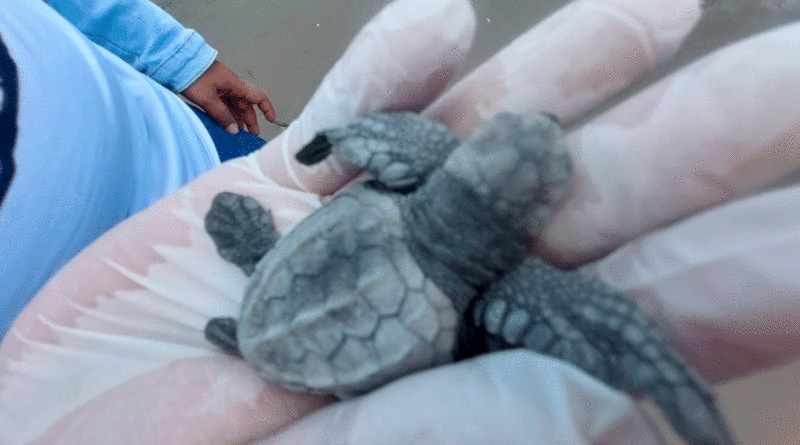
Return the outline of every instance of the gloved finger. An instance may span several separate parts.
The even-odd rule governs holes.
[[[281,185],[298,189],[331,194],[359,172],[352,166],[340,165],[332,158],[313,166],[300,165],[293,157],[319,131],[343,125],[355,116],[368,112],[387,109],[420,110],[429,104],[447,85],[454,73],[458,71],[471,44],[475,26],[475,16],[469,1],[463,0],[430,1],[422,0],[399,0],[389,4],[359,32],[342,56],[328,73],[300,115],[290,126],[258,153],[259,162],[265,173]]]
[[[764,369],[792,362],[800,356],[800,266],[797,261],[797,253],[800,248],[800,188],[793,186],[730,202],[625,244],[603,259],[584,267],[584,271],[627,293],[670,330],[690,360],[709,381],[717,382],[743,376]]]
[[[243,362],[231,357],[217,356],[176,361],[169,366],[141,375],[115,387],[79,406],[60,419],[35,441],[21,440],[15,435],[7,436],[6,432],[17,432],[16,428],[4,429],[4,440],[10,440],[9,444],[51,445],[164,444],[218,445],[247,443],[266,434],[270,434],[325,404],[330,403],[331,398],[291,392],[267,383]],[[107,353],[104,358],[110,359],[118,366],[131,358]],[[14,418],[3,418],[0,424],[9,423]]]
[[[656,67],[676,50],[699,18],[700,10],[696,0],[646,0],[582,0],[571,2],[517,39],[458,83],[427,109],[425,114],[447,125],[464,139],[473,129],[501,111],[522,112],[549,112],[557,116],[562,125],[567,125],[625,88],[642,75]]]
[[[499,443],[506,444],[654,444],[659,442],[643,417],[629,397],[602,384],[580,371],[562,362],[525,351],[516,350],[491,354],[409,376],[359,398],[336,404],[309,416],[272,437],[256,443],[260,445],[303,444],[363,444],[434,443],[442,445]]]
[[[552,262],[568,265],[598,258],[613,248],[646,232],[663,226],[708,207],[764,189],[800,166],[797,150],[797,139],[800,133],[800,77],[800,25],[793,24],[751,38],[711,54],[662,80],[601,115],[570,135],[568,141],[575,163],[572,193],[551,219],[544,231],[539,252]]]
[[[262,174],[252,155],[232,160],[113,228],[75,257],[47,283],[12,326],[0,346],[0,430],[10,443],[58,443],[77,434],[89,434],[84,427],[109,417],[109,409],[114,408],[114,421],[106,424],[97,440],[116,443],[133,440],[151,443],[205,443],[238,443],[240,438],[267,432],[329,399],[278,391],[256,384],[261,378],[229,367],[238,360],[223,360],[226,356],[205,340],[203,330],[209,318],[237,314],[248,281],[242,270],[220,258],[202,222],[214,196],[223,189],[255,197],[271,211],[277,231],[283,232],[319,206],[318,196],[277,186]],[[142,405],[140,401],[160,399],[165,401],[156,407]],[[194,383],[175,386],[182,377]],[[126,423],[125,409],[136,422]],[[186,434],[186,440],[179,440],[178,434]]]

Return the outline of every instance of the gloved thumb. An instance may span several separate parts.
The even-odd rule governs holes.
[[[335,191],[355,176],[359,171],[351,166],[340,165],[333,157],[313,166],[300,165],[293,156],[321,130],[342,126],[355,116],[368,112],[388,109],[419,111],[435,99],[461,67],[472,42],[476,19],[470,2],[465,0],[453,0],[430,2],[423,0],[398,0],[389,4],[359,32],[343,55],[328,73],[298,118],[281,134],[259,151],[258,161],[263,171],[280,185],[306,191],[327,194]]]

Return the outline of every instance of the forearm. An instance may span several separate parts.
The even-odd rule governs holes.
[[[196,31],[184,27],[170,15],[148,0],[44,0],[94,42],[115,54],[140,71],[174,91],[179,92],[188,87],[211,65],[217,54]]]

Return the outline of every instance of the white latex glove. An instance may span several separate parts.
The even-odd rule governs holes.
[[[475,19],[468,1],[443,2],[400,1],[392,4],[364,28],[326,78],[298,120],[278,138],[254,155],[229,162],[112,230],[80,254],[47,285],[17,321],[0,349],[0,435],[7,443],[240,443],[265,437],[331,399],[292,393],[265,383],[238,359],[221,354],[203,340],[202,330],[209,317],[236,314],[246,278],[237,268],[219,258],[201,223],[214,195],[225,190],[251,195],[272,211],[282,232],[319,206],[317,195],[297,189],[328,193],[336,190],[358,172],[330,161],[310,168],[296,164],[292,155],[319,130],[339,125],[358,113],[387,108],[420,110],[450,125],[461,137],[499,111],[550,111],[568,124],[627,86],[673,52],[700,13],[695,2],[614,0],[573,2],[521,37],[431,105],[461,63],[471,41]],[[408,377],[357,400],[335,406],[289,428],[278,440],[307,441],[483,443],[490,442],[653,443],[655,439],[628,397],[604,387],[574,368],[530,353],[516,352],[492,355]],[[687,188],[676,200],[664,200],[664,183],[640,181],[665,170],[647,151],[672,141],[698,157],[715,146],[712,137],[685,148],[696,127],[674,136],[677,129],[657,120],[645,139],[614,140],[585,133],[605,122],[615,122],[617,131],[636,128],[648,111],[669,103],[654,86],[571,135],[578,165],[575,193],[556,217],[575,222],[560,230],[590,236],[624,225],[629,240],[652,227],[641,209],[632,216],[613,208],[586,231],[577,209],[590,208],[603,184],[613,182],[620,161],[602,150],[640,150],[619,182],[605,194],[624,202],[653,203],[665,224],[722,199],[696,204],[707,190]],[[709,298],[705,282],[690,290],[695,306],[668,304],[675,294],[652,292],[660,282],[645,279],[681,269],[691,274],[693,260],[652,261],[650,275],[636,268],[635,251],[604,271],[619,272],[635,297],[653,296],[653,306],[674,307],[662,320],[676,328],[701,304],[713,307],[724,297]],[[702,96],[730,87],[720,98],[730,99],[734,81],[758,87],[758,61],[775,63],[775,75],[794,88],[790,60],[758,57],[745,43],[731,49],[753,72],[735,71],[742,80],[725,78],[723,70],[711,71],[707,82],[697,85]],[[749,115],[753,109],[697,100],[713,107],[708,132],[719,137],[737,126],[748,116],[759,130],[767,126],[766,115]],[[717,336],[733,341],[746,335],[727,329],[729,311],[705,320]],[[544,239],[552,258],[568,258],[569,250],[557,242],[555,219]],[[597,245],[577,238],[567,245],[588,259],[597,258]],[[786,308],[792,294],[772,305],[752,299],[761,321],[769,320],[771,307]],[[768,92],[772,81],[763,83],[764,96],[753,90],[758,106],[785,106]],[[677,156],[669,166],[703,172],[706,165]],[[764,131],[768,141],[792,130],[781,121]],[[775,156],[754,156],[748,166],[763,172]],[[758,284],[765,290],[776,284],[765,268]],[[717,177],[734,183],[741,170],[729,168]],[[725,251],[734,265],[746,249]],[[701,238],[702,224],[681,233]],[[690,96],[674,100],[675,106],[692,103]],[[699,116],[679,112],[691,125]],[[773,41],[764,48],[785,47],[785,41]],[[625,223],[637,216],[638,232]],[[589,163],[602,157],[616,161]],[[791,213],[774,213],[791,221]],[[749,371],[736,368],[731,376]]]
[[[467,361],[413,375],[381,388],[366,396],[332,405],[306,418],[274,437],[256,443],[260,445],[299,444],[564,444],[626,445],[658,443],[651,429],[628,397],[595,380],[591,379],[571,366],[524,350],[516,350],[484,355]]]
[[[642,91],[568,136],[577,166],[573,193],[546,227],[539,251],[554,263],[571,264],[596,260],[614,248],[618,249],[585,269],[631,296],[675,334],[680,345],[707,379],[714,383],[796,360],[800,349],[800,267],[796,261],[800,232],[798,187],[774,188],[776,184],[796,182],[800,131],[800,104],[795,99],[800,93],[800,24],[795,23],[742,41],[703,58]]]

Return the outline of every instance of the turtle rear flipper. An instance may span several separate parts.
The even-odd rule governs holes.
[[[233,318],[229,317],[211,318],[204,329],[205,338],[210,342],[227,352],[241,355],[239,349],[237,338],[237,321]]]
[[[639,310],[633,301],[598,280],[586,277],[577,272],[565,272],[548,265],[537,259],[529,259],[518,268],[507,274],[474,302],[467,316],[466,324],[484,332],[487,350],[522,347],[567,361],[589,373],[611,386],[639,396],[648,396],[660,408],[677,432],[691,444],[732,445],[734,441],[710,391],[704,383],[670,346],[668,340],[653,321]]]
[[[272,247],[280,236],[275,229],[270,210],[266,210],[253,198],[229,192],[222,192],[215,197],[210,209],[205,218],[205,228],[213,240],[221,257],[243,269],[248,276],[252,274],[256,264]]]
[[[418,187],[433,170],[441,165],[459,143],[455,135],[444,126],[415,113],[397,112],[389,113],[376,113],[357,118],[344,127],[322,131],[296,154],[296,160],[305,165],[311,165],[323,161],[330,153],[334,153],[340,160],[359,166],[371,174],[382,184],[392,191],[408,192]]]

